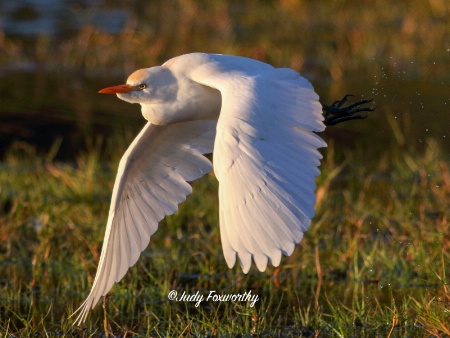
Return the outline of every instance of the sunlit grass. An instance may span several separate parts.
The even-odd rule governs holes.
[[[217,182],[212,174],[194,183],[194,192],[174,215],[165,219],[138,262],[108,295],[104,310],[100,304],[91,314],[83,327],[71,327],[73,320],[68,318],[86,296],[96,272],[117,159],[106,160],[99,147],[95,147],[72,164],[55,162],[50,155],[38,155],[30,145],[19,143],[12,147],[1,164],[0,181],[1,194],[0,243],[0,332],[12,335],[44,334],[92,336],[105,331],[118,335],[137,336],[219,335],[229,333],[284,335],[326,335],[338,337],[379,335],[420,337],[427,333],[434,335],[450,334],[450,302],[448,286],[450,187],[448,161],[437,142],[430,139],[422,150],[396,144],[388,147],[381,158],[370,159],[363,149],[343,150],[332,143],[326,151],[318,184],[317,212],[311,228],[292,256],[283,259],[280,268],[269,267],[263,274],[254,269],[244,276],[239,267],[229,270],[222,255],[217,212]],[[211,289],[224,294],[242,293],[249,290],[260,297],[254,308],[243,302],[203,302],[196,308],[194,302],[168,301],[167,296],[170,290],[192,294],[198,291],[206,296]]]

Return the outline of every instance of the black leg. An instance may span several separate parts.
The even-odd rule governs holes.
[[[341,100],[333,102],[330,106],[322,104],[323,110],[324,119],[324,123],[326,126],[335,125],[346,121],[358,119],[365,119],[369,114],[361,115],[355,113],[366,112],[370,112],[374,111],[376,107],[359,107],[362,105],[369,103],[373,101],[372,99],[361,100],[351,104],[344,106],[344,105],[352,95],[347,93]]]

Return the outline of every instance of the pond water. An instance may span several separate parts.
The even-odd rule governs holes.
[[[0,95],[2,103],[0,109],[0,150],[3,154],[13,141],[19,139],[35,144],[43,151],[47,151],[56,138],[62,138],[62,147],[57,156],[68,160],[84,147],[86,137],[111,134],[128,129],[134,134],[144,123],[137,106],[131,106],[111,96],[101,96],[96,93],[102,87],[123,82],[131,71],[138,68],[156,65],[175,55],[196,51],[238,54],[260,59],[280,67],[293,67],[310,79],[324,103],[330,103],[348,93],[375,99],[376,113],[364,122],[353,122],[327,135],[350,145],[356,143],[372,147],[372,151],[381,151],[386,143],[397,142],[391,126],[393,120],[407,136],[407,143],[420,144],[431,136],[448,147],[450,143],[448,131],[450,100],[450,49],[448,12],[418,1],[406,9],[400,4],[392,6],[353,6],[342,4],[317,5],[306,3],[269,1],[259,5],[252,2],[218,2],[213,6],[194,2],[178,3],[171,1],[130,2],[112,1],[5,0],[0,3]]]

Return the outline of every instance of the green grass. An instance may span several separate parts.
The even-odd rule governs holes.
[[[72,328],[73,318],[68,318],[88,293],[98,263],[117,160],[94,147],[71,164],[52,161],[54,154],[40,155],[29,144],[15,143],[1,163],[0,180],[0,337],[70,335],[86,337],[102,335],[106,331],[117,336],[217,336],[241,334],[267,337],[290,336],[370,337],[377,336],[404,337],[441,336],[450,335],[450,291],[448,287],[450,216],[450,173],[445,153],[433,139],[429,139],[423,150],[393,142],[379,158],[371,158],[367,149],[343,149],[332,142],[323,153],[322,174],[318,177],[317,210],[312,226],[292,256],[283,259],[280,268],[269,267],[263,274],[254,268],[246,275],[238,268],[228,269],[222,255],[217,212],[217,182],[212,174],[194,183],[194,192],[174,215],[165,219],[138,262],[107,296],[104,309],[101,304],[89,315],[86,325]],[[250,291],[260,297],[254,308],[244,302],[204,302],[197,308],[194,302],[169,301],[167,297],[170,290],[207,295],[210,289],[227,295]],[[128,142],[124,140],[106,148],[121,151]],[[391,120],[393,130],[400,134],[401,129]]]

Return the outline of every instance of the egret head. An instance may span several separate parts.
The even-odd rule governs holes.
[[[126,84],[104,88],[98,93],[109,94],[115,94],[121,99],[130,103],[137,103],[141,105],[142,113],[145,119],[154,124],[161,125],[185,121],[214,118],[218,117],[221,106],[221,93],[217,90],[197,83],[189,77],[190,73],[186,71],[185,67],[174,67],[169,65],[161,66],[137,70],[128,77]]]
[[[121,99],[130,103],[150,104],[153,103],[169,103],[176,100],[177,94],[179,88],[178,81],[168,67],[156,67],[141,69],[134,72],[129,76],[125,84],[105,88],[99,91],[99,93],[106,94],[116,94]]]

